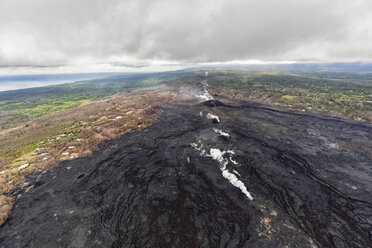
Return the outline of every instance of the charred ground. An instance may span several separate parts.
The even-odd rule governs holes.
[[[313,114],[309,114],[267,107],[262,105],[244,102],[234,102],[228,104],[206,104],[189,103],[166,105],[156,124],[145,129],[104,143],[91,156],[63,162],[52,170],[35,172],[27,177],[28,188],[14,190],[13,195],[17,196],[12,215],[0,229],[0,247],[267,247],[368,247],[372,242],[371,226],[372,222],[372,128],[370,124]],[[242,182],[254,199],[250,200],[239,188],[234,186],[223,176],[220,164],[227,160],[226,169]],[[221,161],[211,155],[211,149],[222,151]],[[207,113],[218,117],[219,121],[206,118]],[[229,137],[216,133],[214,129],[227,133]]]

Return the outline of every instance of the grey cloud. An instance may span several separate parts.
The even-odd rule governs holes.
[[[326,1],[318,0],[207,0],[203,1],[193,0],[182,1],[166,0],[151,1],[147,0],[62,0],[51,1],[47,0],[0,0],[0,66],[13,66],[36,65],[52,66],[78,64],[147,64],[153,61],[164,61],[181,63],[220,62],[235,60],[252,60],[275,61],[289,60],[302,61],[343,61],[370,60],[372,53],[372,47],[368,46],[372,41],[371,15],[372,5],[366,0],[353,1],[341,0]]]

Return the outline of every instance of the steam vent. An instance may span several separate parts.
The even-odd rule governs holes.
[[[63,162],[52,170],[35,172],[27,177],[28,189],[18,188],[12,193],[17,197],[12,215],[0,230],[1,248],[20,247],[181,247],[356,247],[364,248],[372,246],[372,206],[371,177],[372,125],[354,121],[267,107],[257,104],[242,102],[232,104],[211,100],[203,103],[180,103],[165,106],[157,122],[148,128],[103,143],[91,156]]]

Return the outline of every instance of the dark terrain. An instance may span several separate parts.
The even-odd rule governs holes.
[[[257,104],[243,102],[223,103],[211,104],[184,103],[166,106],[157,123],[143,131],[132,133],[104,143],[89,157],[65,161],[52,170],[35,172],[27,177],[27,187],[16,189],[13,193],[17,198],[11,216],[0,229],[0,248],[36,247],[241,247],[369,247],[372,243],[372,125],[365,123],[325,116],[272,108]],[[226,173],[245,185],[253,200],[226,179]],[[205,118],[208,113],[217,115],[221,121]],[[218,135],[218,130],[230,135]],[[224,156],[219,158],[212,155],[220,154]]]

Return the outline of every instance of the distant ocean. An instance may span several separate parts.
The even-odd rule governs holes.
[[[81,73],[79,74],[50,74],[28,75],[10,75],[8,76],[0,75],[0,91],[4,91],[21,89],[37,87],[67,83],[72,83],[77,81],[108,77],[111,76],[120,75],[124,73]]]

